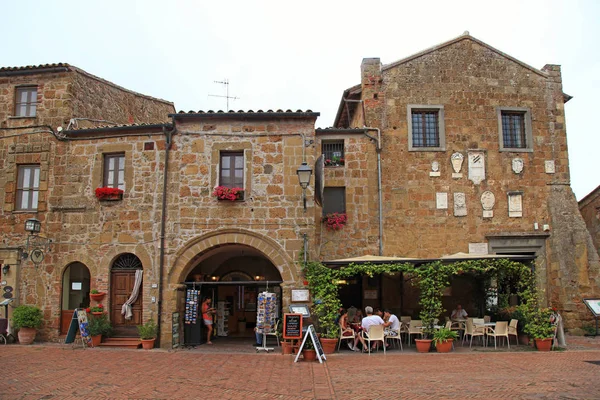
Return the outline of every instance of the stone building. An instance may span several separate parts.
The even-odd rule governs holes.
[[[22,258],[23,251],[27,249],[27,236],[24,230],[24,221],[34,217],[43,223],[42,234],[56,242],[60,241],[57,232],[80,230],[82,225],[90,223],[92,217],[84,213],[87,202],[70,199],[91,194],[84,181],[89,178],[92,153],[79,153],[82,147],[76,146],[77,138],[65,141],[64,130],[102,124],[110,125],[125,124],[148,124],[168,121],[168,114],[175,111],[172,103],[133,92],[97,77],[69,64],[61,63],[35,66],[0,68],[0,197],[2,204],[0,215],[0,263],[8,269],[2,276],[2,294],[8,286],[13,289],[12,295],[21,303],[35,304],[43,308],[45,321],[44,337],[55,337],[58,333],[61,303],[82,303],[82,296],[73,291],[61,296],[61,279],[66,268],[67,281],[70,274],[80,282],[86,279],[80,264],[85,258],[73,257],[73,265],[61,263],[68,254],[61,255],[53,248],[45,254],[43,262],[38,265]],[[58,245],[59,251],[65,248]]]
[[[600,186],[599,186],[579,201],[579,209],[590,234],[596,250],[600,253]]]
[[[320,257],[326,260],[366,254],[423,258],[435,258],[460,252],[471,253],[524,254],[534,256],[538,283],[548,304],[561,309],[568,328],[579,327],[581,320],[590,318],[580,298],[600,294],[600,281],[598,257],[577,207],[570,185],[564,106],[571,97],[563,93],[560,66],[548,64],[541,69],[534,68],[466,34],[386,66],[377,58],[364,59],[361,66],[361,83],[344,91],[333,128],[316,130],[324,151],[337,144],[343,151],[344,166],[325,167],[325,201],[329,201],[328,211],[346,211],[349,223],[341,230],[320,235]],[[397,283],[387,276],[380,281],[362,280],[363,295],[376,289],[380,296],[370,302],[377,306],[397,307]],[[468,300],[456,295],[451,297],[454,303]]]

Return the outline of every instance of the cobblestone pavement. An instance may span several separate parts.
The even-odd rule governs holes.
[[[509,399],[600,399],[600,350],[565,351],[542,353],[531,351],[509,352],[479,352],[440,354],[422,354],[394,351],[369,355],[346,352],[331,355],[325,364],[301,362],[293,363],[293,357],[270,353],[257,354],[204,352],[200,350],[157,351],[74,348],[63,345],[1,345],[0,360],[2,375],[1,399],[118,399],[125,398],[148,399],[195,398],[229,399]]]

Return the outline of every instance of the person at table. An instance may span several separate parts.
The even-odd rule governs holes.
[[[356,332],[355,338],[353,343],[348,343],[349,348],[354,351],[359,351],[358,346],[359,340],[365,349],[366,348],[365,343],[363,338],[359,335],[360,327],[356,326],[353,326],[348,323],[348,315],[346,310],[342,308],[342,314],[340,318],[339,326],[343,336],[352,336],[353,333]]]
[[[374,315],[376,315],[383,319],[384,318],[384,314],[382,310],[379,308],[375,308],[374,311]]]
[[[459,304],[458,304],[456,309],[452,311],[451,315],[451,319],[454,320],[466,320],[468,317],[468,315],[464,309],[461,308],[463,307]]]
[[[390,309],[386,309],[384,312],[384,331],[385,335],[390,336],[397,336],[400,328],[400,322],[397,316],[391,313]]]
[[[361,310],[357,310],[355,315],[351,322],[351,323],[356,324],[360,324],[363,318],[363,315]]]
[[[373,308],[369,306],[365,307],[365,312],[367,316],[363,318],[361,323],[362,329],[368,333],[370,327],[376,325],[382,325],[385,323],[382,318],[377,315],[373,315]],[[377,343],[373,343],[372,349],[375,349]]]
[[[336,316],[335,321],[334,321],[336,325],[339,324],[341,316],[342,316],[342,312],[346,310],[342,307],[339,307],[338,311],[338,315]]]

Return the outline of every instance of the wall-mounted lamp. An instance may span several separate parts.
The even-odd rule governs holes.
[[[9,272],[10,268],[10,265],[8,264],[3,264],[2,267],[2,271],[3,275],[5,275]]]
[[[41,222],[35,218],[31,218],[26,220],[25,225],[25,231],[29,232],[31,235],[39,233],[41,230]]]
[[[307,208],[306,205],[306,188],[308,187],[312,173],[311,167],[304,161],[297,169],[297,173],[300,185],[303,191],[303,203],[305,212]]]
[[[214,281],[218,281],[218,276],[211,276],[211,280]]]
[[[22,259],[27,259],[31,255],[31,260],[37,265],[43,261],[44,257],[44,252],[50,251],[50,247],[52,240],[38,235],[41,230],[41,222],[35,218],[30,218],[25,221],[24,228],[26,232],[29,232],[27,239],[25,250],[22,251],[21,256]]]

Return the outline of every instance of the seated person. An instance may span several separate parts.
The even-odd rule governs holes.
[[[370,327],[376,325],[382,325],[385,323],[382,318],[376,315],[373,315],[373,308],[369,306],[368,306],[366,307],[365,308],[365,312],[367,316],[363,318],[361,323],[362,329],[368,333]],[[373,349],[375,349],[377,343],[373,343],[372,348]]]
[[[454,320],[467,319],[468,317],[468,315],[464,309],[463,310],[460,304],[458,304],[456,309],[452,311],[451,315],[451,319]]]
[[[384,331],[385,335],[390,336],[397,336],[400,328],[400,322],[397,316],[391,313],[389,309],[384,310]]]
[[[335,324],[339,324],[340,319],[342,314],[342,311],[344,311],[344,308],[342,307],[341,306],[338,310],[338,314],[335,319]]]
[[[263,337],[262,333],[259,333],[257,328],[255,326],[254,331],[255,331],[256,343],[253,345],[256,347],[262,347],[262,341]]]
[[[351,326],[348,322],[348,316],[347,311],[343,309],[342,314],[340,318],[340,324],[339,324],[342,336],[351,336],[355,331],[359,332],[360,328]],[[348,343],[349,348],[354,351],[359,351],[357,346],[359,340],[363,344],[363,348],[365,347],[365,343],[363,338],[357,334],[355,338],[353,343]]]
[[[351,322],[352,323],[361,323],[362,319],[363,319],[363,315],[361,310],[357,310],[355,315]]]
[[[383,315],[383,311],[379,308],[375,308],[374,311],[374,315],[376,315],[383,319],[384,313]]]

